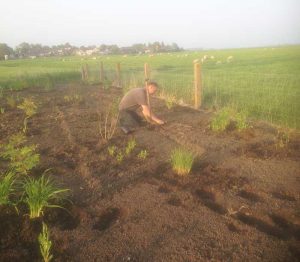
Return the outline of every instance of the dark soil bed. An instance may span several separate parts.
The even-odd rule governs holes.
[[[97,86],[83,86],[67,85],[48,91],[29,89],[12,93],[16,97],[31,97],[38,105],[38,113],[29,120],[27,136],[29,143],[38,145],[41,161],[39,167],[33,170],[31,175],[39,176],[45,169],[52,168],[50,175],[64,187],[71,189],[70,201],[63,206],[67,209],[46,209],[43,219],[49,227],[53,246],[52,251],[55,261],[299,261],[299,249],[300,215],[299,211],[300,153],[300,135],[292,131],[287,145],[279,146],[277,129],[265,123],[252,123],[252,128],[239,132],[233,129],[220,133],[214,133],[208,128],[213,113],[177,106],[168,110],[163,101],[152,98],[153,111],[168,122],[162,127],[146,125],[127,136],[118,129],[112,140],[107,143],[102,140],[99,131],[99,114],[105,112],[111,103],[123,94],[121,89],[104,90]],[[41,229],[41,220],[29,221],[25,207],[18,215],[13,208],[0,207],[0,261],[41,261],[37,237]],[[24,114],[18,108],[10,108],[3,97],[0,106],[5,108],[5,113],[0,115],[0,143],[7,143],[9,136],[22,130]],[[179,177],[173,172],[169,160],[171,150],[177,147],[184,147],[192,151],[196,156],[192,171],[187,177]],[[135,138],[137,144],[132,153],[124,158],[121,163],[108,154],[108,148],[113,145],[123,152],[130,138]],[[70,96],[79,94],[78,101],[67,102],[64,96]],[[148,156],[144,161],[137,156],[141,150],[147,150]],[[1,172],[6,168],[6,163],[0,159]]]

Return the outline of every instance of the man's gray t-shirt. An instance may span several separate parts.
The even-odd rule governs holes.
[[[130,110],[134,111],[138,109],[139,107],[143,105],[147,105],[147,96],[145,88],[133,88],[135,89],[131,89],[122,99],[119,105],[119,110]]]

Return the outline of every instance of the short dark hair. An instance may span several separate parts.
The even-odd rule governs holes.
[[[147,84],[147,86],[150,86],[151,85],[156,87],[157,89],[159,87],[157,82],[153,81],[149,81]]]

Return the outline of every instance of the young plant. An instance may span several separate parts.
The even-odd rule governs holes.
[[[287,131],[279,131],[278,129],[277,134],[277,139],[276,148],[283,148],[287,146],[290,140],[290,133]]]
[[[116,159],[119,164],[123,161],[124,157],[125,156],[121,153],[123,152],[118,152],[117,157],[116,155]]]
[[[40,155],[36,153],[35,154],[36,147],[35,145],[27,146],[23,145],[26,141],[26,140],[25,136],[21,133],[19,133],[14,135],[10,138],[9,143],[3,146],[1,152],[0,151],[0,156],[6,159],[10,160],[10,162],[9,167],[17,173],[22,174],[28,174],[28,171],[38,165],[40,159]]]
[[[116,113],[113,106],[109,106],[111,107],[103,114],[101,112],[99,115],[99,131],[100,135],[105,141],[109,141],[113,136],[115,132],[118,121],[119,115],[117,111]]]
[[[173,170],[179,175],[182,176],[189,174],[193,164],[194,158],[193,154],[183,149],[179,148],[176,149],[171,152],[171,162]]]
[[[23,131],[25,134],[27,130],[27,127],[28,119],[32,117],[32,116],[36,114],[37,110],[37,105],[31,100],[27,98],[25,98],[22,104],[18,106],[18,108],[23,110],[24,111],[26,116],[24,120],[24,124]]]
[[[126,148],[125,149],[125,153],[127,156],[132,152],[136,145],[136,143],[135,139],[130,139],[127,144]]]
[[[5,113],[5,109],[1,107],[0,110],[0,114],[4,114]]]
[[[147,150],[141,150],[139,154],[138,153],[138,158],[142,160],[145,160],[147,158],[148,154]]]
[[[14,186],[15,178],[14,173],[10,172],[6,173],[8,174],[2,175],[0,177],[0,206],[4,205],[8,205],[12,204],[10,200],[10,196],[14,191]]]
[[[39,179],[35,179],[30,177],[27,178],[23,184],[24,192],[23,202],[28,206],[30,213],[29,215],[31,219],[36,218],[42,216],[45,208],[51,208],[55,207],[62,208],[62,207],[58,205],[50,204],[54,201],[58,201],[62,200],[65,196],[63,193],[67,192],[70,189],[60,189],[56,187],[52,181],[43,174]]]
[[[217,132],[219,131],[223,131],[227,128],[230,123],[231,117],[231,109],[227,107],[224,108],[218,112],[212,120],[210,126],[212,130]]]
[[[38,237],[38,241],[40,246],[40,251],[43,258],[44,262],[49,262],[51,261],[53,257],[50,252],[51,246],[52,246],[52,242],[50,239],[49,235],[49,230],[46,224],[44,222],[42,225],[42,231],[39,235]]]
[[[108,148],[108,152],[111,157],[113,157],[114,156],[117,149],[117,147],[113,145],[114,146],[109,146]]]

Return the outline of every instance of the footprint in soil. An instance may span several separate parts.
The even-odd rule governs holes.
[[[103,231],[109,228],[121,218],[123,213],[121,209],[117,208],[107,208],[109,209],[105,210],[98,219],[96,223],[94,224],[93,229],[101,231]]]

